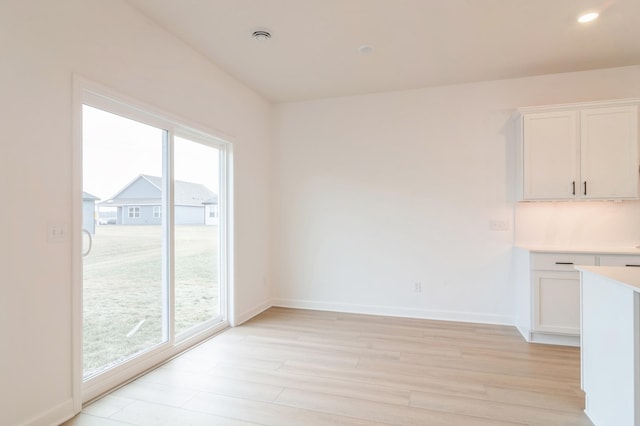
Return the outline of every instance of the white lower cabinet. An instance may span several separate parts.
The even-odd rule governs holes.
[[[540,332],[579,336],[580,332],[580,280],[579,273],[563,272],[535,271],[533,275],[533,315],[532,328],[534,332]]]
[[[516,326],[528,342],[580,346],[580,273],[574,269],[576,265],[592,265],[631,267],[640,267],[640,255],[626,255],[599,253],[535,252],[519,248],[516,252],[517,297]]]

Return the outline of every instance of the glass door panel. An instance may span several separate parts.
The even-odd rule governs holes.
[[[175,335],[183,334],[220,317],[219,264],[219,234],[220,152],[216,148],[179,137],[174,137],[174,200],[173,213],[174,231],[175,313]]]
[[[83,378],[88,379],[128,360],[168,340],[168,318],[166,261],[167,255],[161,214],[166,196],[163,183],[163,159],[167,144],[167,131],[85,105],[83,109],[83,234],[86,241],[83,256]]]

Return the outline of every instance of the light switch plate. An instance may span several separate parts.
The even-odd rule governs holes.
[[[47,242],[63,242],[66,238],[66,231],[64,225],[59,223],[47,223]]]

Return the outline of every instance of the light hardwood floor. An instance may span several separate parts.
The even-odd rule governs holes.
[[[230,329],[87,407],[66,425],[274,425],[303,425],[592,425],[583,412],[584,396],[580,389],[579,348],[527,344],[513,327],[272,308],[241,326]]]

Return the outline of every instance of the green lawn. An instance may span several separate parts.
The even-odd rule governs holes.
[[[163,329],[163,309],[165,297],[162,282],[162,246],[160,226],[131,226],[103,225],[97,227],[93,240],[93,247],[89,255],[83,258],[83,324],[84,376],[89,376],[163,341],[166,335]],[[219,314],[218,300],[217,226],[177,226],[175,230],[176,323],[176,335]]]

